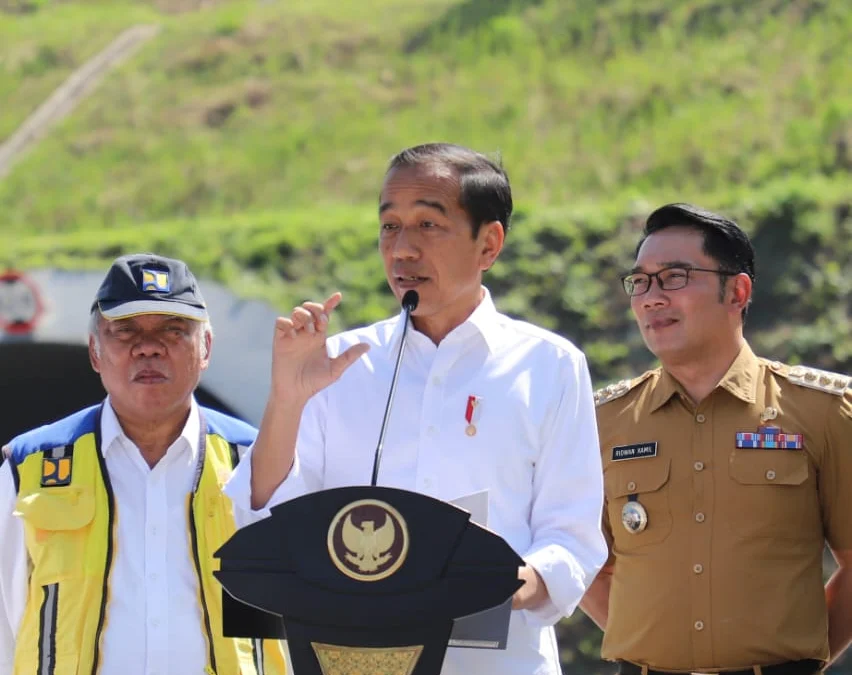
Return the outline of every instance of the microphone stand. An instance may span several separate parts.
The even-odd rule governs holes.
[[[394,397],[402,358],[404,352],[411,313],[416,309],[419,301],[419,294],[413,290],[409,290],[404,294],[401,305],[404,311],[403,321],[404,321],[403,329],[388,397],[377,446],[375,451],[371,482],[371,486],[377,486],[378,472],[382,454],[385,434]]]

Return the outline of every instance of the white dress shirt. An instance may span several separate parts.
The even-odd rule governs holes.
[[[102,450],[114,493],[118,543],[114,550],[107,615],[102,642],[102,675],[202,675],[208,658],[198,597],[198,583],[192,559],[188,531],[187,497],[190,493],[199,455],[200,425],[199,410],[195,400],[183,431],[152,470],[136,446],[124,433],[107,398],[101,419]],[[15,637],[27,600],[28,560],[21,520],[12,515],[17,495],[8,465],[0,467],[0,646],[0,675],[10,675],[13,666]],[[245,524],[258,516],[235,509],[238,525]],[[250,495],[241,500],[249,504]]]
[[[488,489],[488,527],[502,536],[544,578],[552,600],[537,611],[512,612],[507,651],[448,648],[442,675],[516,675],[561,673],[553,625],[560,617],[571,614],[606,558],[607,550],[600,526],[603,500],[602,476],[591,384],[585,358],[570,342],[541,328],[498,314],[487,291],[483,300],[466,322],[454,330],[437,346],[416,330],[409,331],[377,483],[419,492],[446,500]],[[328,339],[328,352],[333,356],[361,341],[372,348],[345,372],[341,379],[312,398],[304,411],[298,436],[296,462],[270,503],[326,488],[370,484],[375,450],[403,325],[398,317]],[[243,461],[225,491],[244,494],[250,477],[250,461]],[[466,435],[468,397],[481,397],[473,418],[476,435]]]

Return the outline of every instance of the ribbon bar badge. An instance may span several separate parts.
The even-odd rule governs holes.
[[[774,426],[759,426],[757,432],[736,432],[736,448],[773,449],[803,449],[803,434],[797,434],[783,433],[780,427]]]
[[[470,395],[467,400],[465,415],[466,424],[465,433],[469,436],[474,436],[477,432],[477,424],[480,417],[482,398],[474,395]]]

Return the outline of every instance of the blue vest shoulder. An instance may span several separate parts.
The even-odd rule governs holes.
[[[248,446],[253,443],[258,433],[256,429],[250,425],[238,419],[209,408],[203,407],[201,408],[207,427],[207,433],[218,435],[230,443],[234,443],[238,445]]]
[[[26,432],[14,438],[8,445],[10,452],[10,459],[14,465],[20,465],[28,455],[45,450],[71,444],[84,435],[94,431],[98,410],[102,404],[97,404],[57,421]]]

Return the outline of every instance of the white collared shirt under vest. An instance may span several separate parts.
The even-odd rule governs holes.
[[[487,290],[484,299],[467,321],[455,329],[437,346],[417,330],[409,330],[394,402],[386,435],[377,484],[417,491],[446,501],[488,489],[488,525],[542,575],[552,601],[538,611],[512,611],[507,651],[449,647],[442,675],[549,675],[561,672],[553,624],[573,611],[608,555],[600,527],[603,501],[602,473],[591,384],[584,355],[570,342],[543,329],[498,314]],[[296,463],[271,502],[321,489],[370,484],[373,460],[402,329],[400,316],[328,339],[328,352],[333,355],[358,342],[370,343],[370,351],[346,371],[339,381],[312,397],[304,411],[298,437]],[[225,491],[246,494],[250,461],[242,461]],[[467,419],[469,397],[478,397],[471,419]],[[465,432],[471,423],[477,428],[473,436]]]
[[[190,414],[181,435],[152,470],[136,447],[122,431],[108,398],[101,417],[102,450],[114,493],[117,515],[118,533],[103,642],[103,661],[99,672],[108,675],[202,675],[208,659],[198,595],[198,584],[190,553],[186,500],[192,488],[199,453],[200,423],[198,406],[193,398]],[[11,471],[5,465],[0,468],[0,675],[12,673],[16,631],[24,612],[27,595],[28,565],[22,522],[12,515],[17,497]],[[238,527],[258,519],[262,514],[233,509]],[[240,501],[249,504],[249,494]]]

